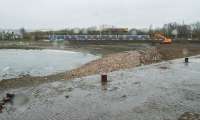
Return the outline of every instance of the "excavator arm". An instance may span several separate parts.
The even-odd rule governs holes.
[[[154,37],[160,39],[162,39],[162,43],[167,44],[171,44],[172,43],[172,39],[170,38],[165,37],[163,33],[154,33]]]

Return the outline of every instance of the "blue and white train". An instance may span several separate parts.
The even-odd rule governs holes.
[[[48,36],[49,40],[149,40],[150,38],[150,36],[148,35],[50,35]]]

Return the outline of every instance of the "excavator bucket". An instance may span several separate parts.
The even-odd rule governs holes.
[[[172,39],[168,38],[165,38],[163,42],[165,44],[171,44],[172,43]]]

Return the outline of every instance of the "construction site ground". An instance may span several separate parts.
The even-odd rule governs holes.
[[[15,95],[11,103],[5,104],[5,107],[0,115],[0,120],[176,120],[178,119],[183,120],[179,117],[186,113],[190,114],[188,116],[184,116],[184,119],[189,120],[194,114],[196,120],[200,119],[200,65],[200,56],[189,57],[189,63],[184,63],[184,58],[157,63],[149,65],[146,65],[130,69],[121,70],[108,73],[108,82],[101,84],[101,75],[95,75],[77,78],[73,80],[57,81],[40,85],[33,87],[24,87],[0,91],[0,100],[8,93],[11,93]]]
[[[103,62],[103,63],[107,64],[111,63],[112,65],[112,62],[107,59],[107,55],[109,59],[113,57],[116,58],[122,53],[129,51],[132,53],[131,51],[142,51],[151,48],[156,48],[158,53],[161,55],[161,61],[169,60],[174,59],[190,56],[192,56],[200,54],[200,42],[188,41],[176,41],[171,44],[164,44],[154,43],[147,41],[0,41],[0,49],[47,49],[66,50],[77,51],[95,54],[102,55],[103,60],[99,60],[95,63],[99,64]],[[28,75],[22,76],[18,78],[15,78],[6,80],[2,80],[0,83],[0,91],[3,90],[11,88],[16,88],[32,86],[37,86],[44,83],[55,81],[62,80],[66,78],[70,78],[68,79],[82,77],[87,75],[98,74],[95,70],[90,69],[95,62],[92,63],[88,63],[88,66],[86,65],[82,67],[78,68],[77,67],[78,71],[77,73],[72,75],[66,76],[66,73],[70,73],[72,71],[68,71],[61,73],[50,75],[49,76],[35,77]],[[115,71],[130,68],[137,67],[131,63],[132,62],[127,60],[130,59],[128,58],[133,59],[135,58],[129,58],[133,55],[126,57],[125,61],[124,60],[124,55],[122,55],[122,58],[119,58],[119,60],[115,61],[111,61],[116,62],[121,65],[113,65],[115,66],[108,71]],[[80,71],[86,70],[84,69],[89,67],[90,71],[85,71],[83,75],[81,72]],[[73,73],[77,70],[73,70],[72,74]],[[125,62],[126,62],[125,65],[122,65]],[[131,65],[133,66],[129,66],[129,62]],[[107,68],[104,70],[108,70]],[[137,66],[139,66],[138,63]],[[80,73],[82,74],[76,74]],[[104,61],[106,60],[107,62]],[[106,66],[109,67],[111,66]]]

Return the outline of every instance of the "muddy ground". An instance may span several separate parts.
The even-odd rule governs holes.
[[[0,91],[0,101],[7,97],[6,93],[11,93],[11,98],[10,101],[4,103],[0,116],[0,120],[200,120],[200,83],[199,79],[200,75],[200,56],[189,57],[189,63],[184,63],[184,59],[171,60],[169,61],[147,65],[131,69],[121,70],[109,73],[108,74],[108,82],[101,82],[100,75],[95,75],[69,80],[47,83],[33,87],[22,87],[18,89],[12,89],[5,91]],[[14,97],[12,97],[13,93]]]
[[[103,59],[104,58],[111,55],[114,56],[125,51],[131,51],[138,50],[136,51],[145,50],[151,48],[156,48],[158,52],[161,56],[161,61],[169,60],[173,59],[200,54],[200,43],[179,42],[167,45],[166,44],[162,44],[147,42],[117,42],[113,41],[105,42],[99,42],[97,43],[93,42],[95,41],[86,43],[82,42],[67,42],[69,41],[62,42],[34,41],[36,42],[19,41],[11,42],[5,41],[1,41],[0,44],[0,48],[3,49],[59,49],[66,50],[81,51],[88,52],[94,54],[99,54],[103,55]],[[65,73],[59,73],[59,74],[42,77],[21,76],[22,77],[8,80],[2,80],[0,83],[0,90],[4,90],[6,89],[23,87],[28,86],[36,86],[43,83],[50,82],[57,80],[63,80],[67,78],[69,79],[88,75],[92,75],[90,74],[76,74],[71,77],[72,75],[66,76],[66,73],[70,73],[70,71],[66,71]],[[119,66],[112,71],[115,71],[121,69],[131,68],[129,67],[131,66],[123,67]],[[93,74],[97,74],[95,71]],[[137,66],[133,66],[131,67],[135,67]]]

